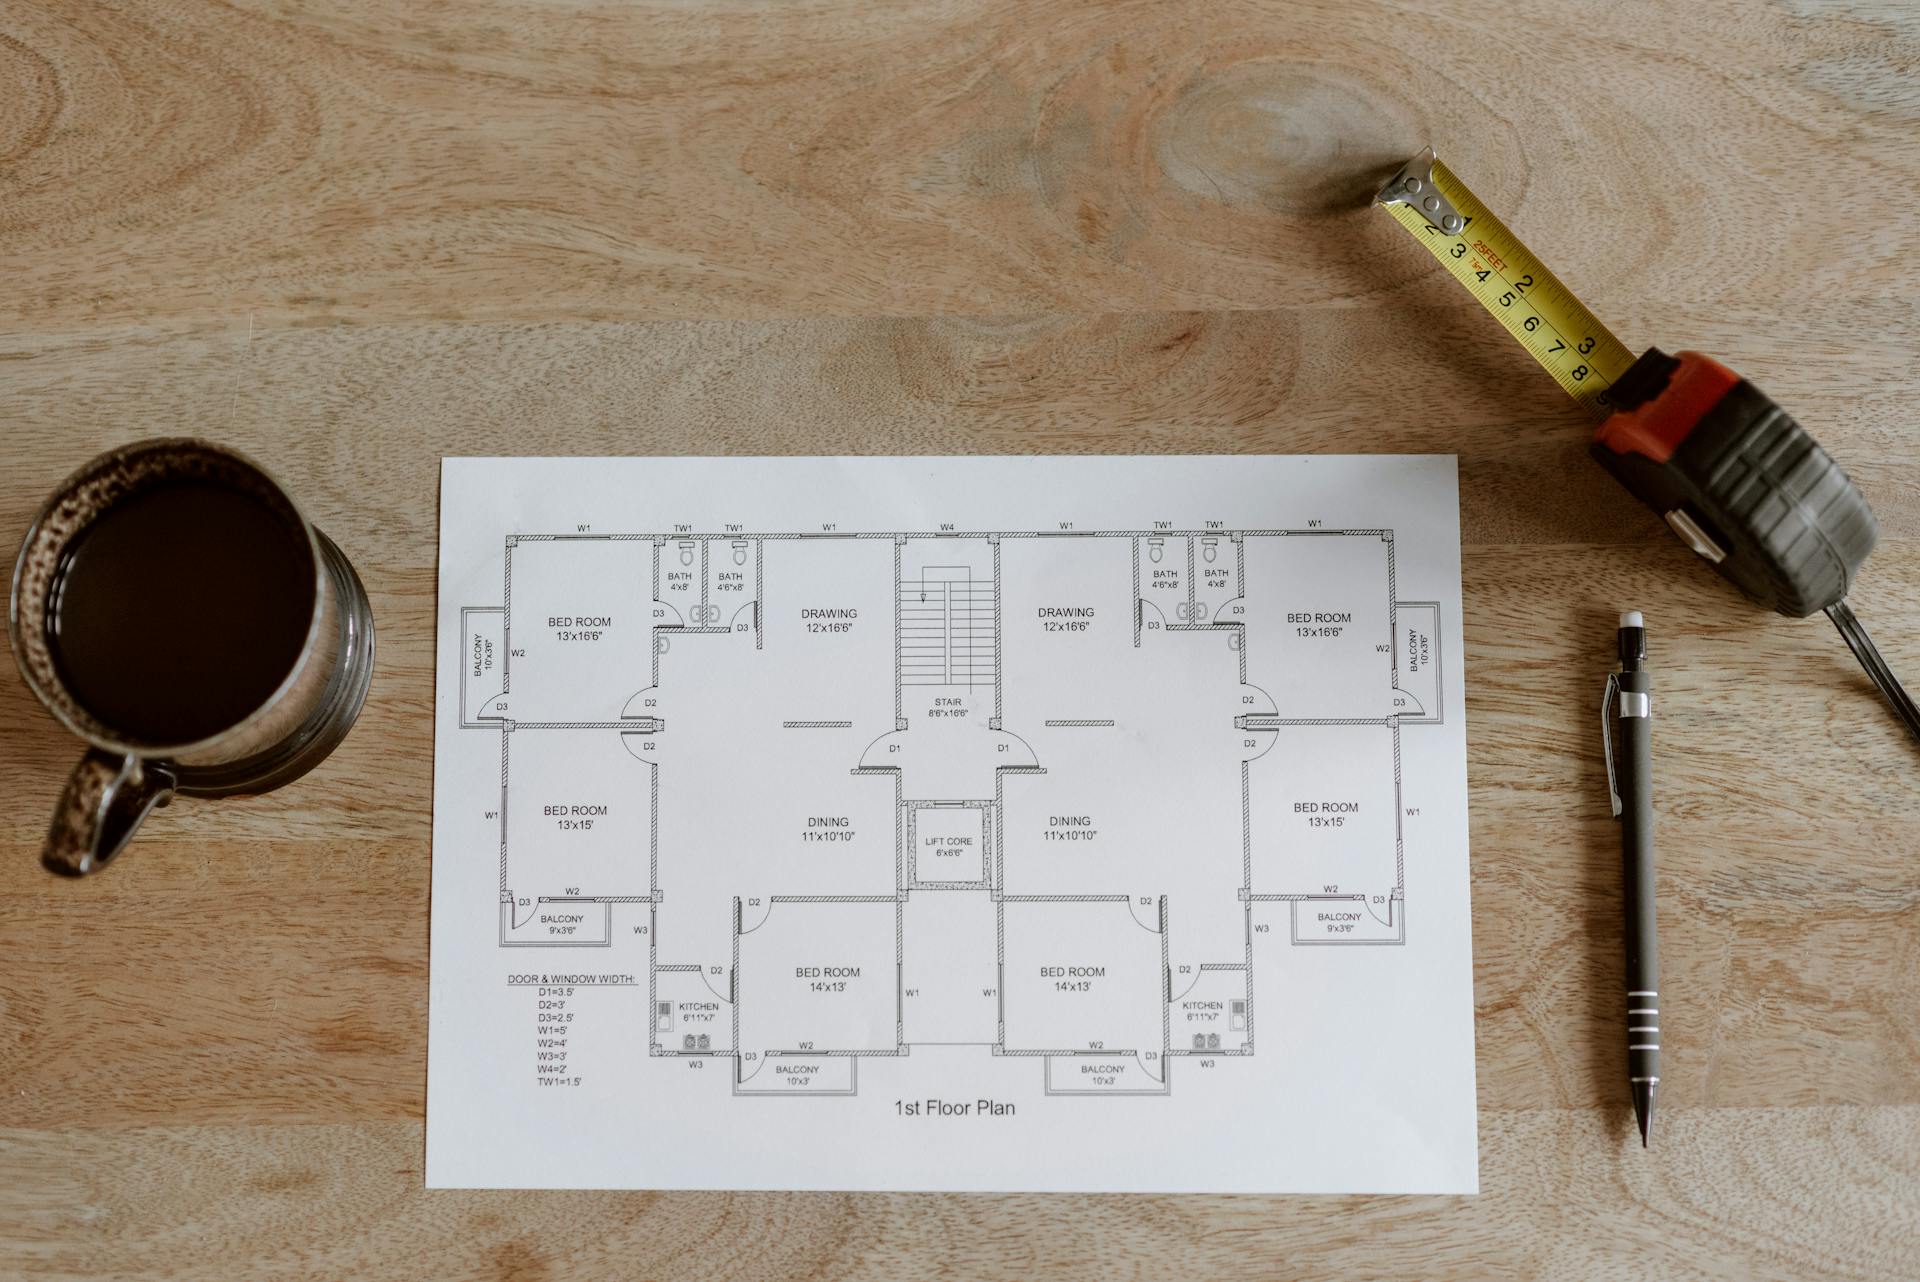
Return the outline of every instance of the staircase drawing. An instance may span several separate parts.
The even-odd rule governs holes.
[[[969,566],[927,566],[919,579],[903,580],[899,586],[899,665],[903,686],[991,686],[996,680],[996,587],[990,580],[974,580]]]

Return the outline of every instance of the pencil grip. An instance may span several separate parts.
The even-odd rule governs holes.
[[[1591,452],[1627,489],[1657,512],[1720,573],[1756,601],[1793,618],[1815,613],[1844,598],[1856,572],[1875,546],[1879,527],[1863,496],[1835,462],[1794,419],[1757,388],[1710,358],[1689,351],[1673,356],[1649,348],[1610,391],[1617,410],[1597,430]]]

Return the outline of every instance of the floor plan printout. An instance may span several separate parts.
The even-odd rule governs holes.
[[[1468,1192],[1477,1185],[1456,475],[1452,457],[740,459],[447,459],[442,473],[427,1179],[432,1186],[1012,1190]]]

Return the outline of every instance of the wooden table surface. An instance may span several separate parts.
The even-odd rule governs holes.
[[[1585,425],[1554,386],[1366,196],[1386,168],[1430,140],[1627,341],[1716,352],[1811,423],[1877,506],[1884,537],[1853,600],[1899,669],[1920,680],[1920,8],[1881,3],[1685,4],[1466,3],[670,3],[665,0],[237,0],[223,5],[42,0],[0,7],[0,540],[10,554],[42,494],[93,452],[147,434],[204,433],[267,459],[360,568],[380,621],[380,667],[362,725],[329,764],[275,796],[165,810],[106,876],[70,884],[41,873],[35,851],[75,746],[0,666],[0,1277],[772,1277],[1915,1278],[1920,1266],[1920,761],[1825,621],[1770,617],[1737,598],[1585,458]],[[1420,1199],[434,1192],[422,1189],[437,461],[443,454],[1457,451],[1462,476],[1482,1196]],[[1620,984],[1618,868],[1595,725],[1614,609],[1627,601],[1659,620],[1666,1050],[1658,1147],[1631,1142],[1614,998]]]

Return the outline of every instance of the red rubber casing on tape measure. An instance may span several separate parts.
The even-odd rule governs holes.
[[[1811,615],[1841,600],[1878,539],[1878,524],[1859,489],[1795,420],[1757,388],[1711,358],[1689,351],[1673,356],[1649,348],[1608,391],[1616,410],[1598,429],[1590,452],[1633,494],[1664,517],[1679,536],[1754,600],[1791,617]]]

